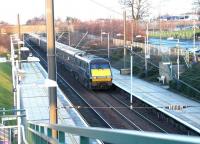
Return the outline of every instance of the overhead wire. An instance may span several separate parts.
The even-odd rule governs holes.
[[[88,0],[95,4],[106,9],[107,10],[119,15],[122,16],[122,13],[118,12],[119,11],[114,10],[110,7],[103,5],[105,4],[100,3],[95,0]]]
[[[131,108],[136,109],[153,109],[157,108],[162,109],[177,110],[182,110],[188,108],[192,108],[196,107],[199,108],[200,106],[186,105],[170,105],[166,106],[156,106],[158,107],[146,106],[147,107],[143,106],[134,106]],[[57,107],[57,109],[72,109],[70,108],[79,109],[126,109],[130,107],[124,106],[117,106],[119,107],[115,106],[90,106],[92,107],[88,106],[74,105],[72,106],[65,106]]]

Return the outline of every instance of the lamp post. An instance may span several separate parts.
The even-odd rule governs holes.
[[[134,108],[133,107],[133,101],[132,103],[133,99],[132,100],[133,97],[132,91],[133,83],[132,85],[133,81],[132,83],[133,79],[133,54],[132,53],[133,45],[131,45],[131,57],[130,62],[131,76],[131,83],[130,96],[130,109]]]
[[[101,46],[102,44],[102,28],[101,31],[101,38],[100,36],[101,40]]]
[[[20,64],[21,56],[21,51],[20,50],[22,46],[23,48],[24,42],[22,41],[18,41],[18,56],[19,64],[19,68],[21,68],[21,62]]]
[[[109,51],[110,47],[110,33],[108,32],[109,33],[103,32],[102,31],[101,35],[107,35],[108,41],[108,59],[110,59],[110,49]]]
[[[177,67],[178,65],[177,70],[177,77],[179,81],[180,69],[180,64],[179,51],[179,39],[175,39],[172,37],[171,37],[166,40],[176,40],[177,42],[176,46],[178,51],[177,54]]]
[[[179,39],[175,39],[177,40],[177,44],[178,54],[177,60],[178,70],[177,69],[178,73],[178,77],[177,77],[179,81],[180,70],[180,66],[179,68],[180,63],[179,54]]]
[[[68,33],[68,41],[69,39],[68,44],[70,47],[71,43],[71,39],[70,30]]]
[[[147,59],[151,57],[149,56],[151,55],[147,54],[147,51],[148,47],[147,49],[148,45],[148,41],[146,36],[137,35],[136,38],[142,38],[142,36],[145,40],[145,44],[144,48],[145,54],[144,59],[145,57],[145,76],[147,77],[148,66],[147,63]],[[149,50],[148,51],[149,53]]]
[[[126,10],[123,11],[124,27],[124,69],[126,66],[126,52],[127,54],[126,47],[127,47],[126,42],[126,33],[127,29],[126,20]]]
[[[195,47],[196,41],[195,37],[196,38],[195,34],[196,32],[196,22],[194,17],[193,24],[193,48],[194,52],[193,50],[193,55],[194,59],[193,57],[194,62],[198,61],[196,59],[196,54],[195,49],[196,45]],[[195,8],[195,14],[197,14],[197,10]]]

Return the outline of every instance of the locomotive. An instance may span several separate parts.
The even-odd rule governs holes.
[[[109,61],[105,59],[85,52],[67,45],[57,42],[55,42],[56,50],[56,58],[58,62],[63,64],[65,68],[73,74],[74,78],[87,88],[92,89],[107,89],[111,88],[112,84],[112,73],[110,63]],[[47,44],[46,37],[41,37],[40,35],[34,34],[28,34],[28,37],[31,42],[39,46],[43,51],[47,52],[47,48],[46,50]]]

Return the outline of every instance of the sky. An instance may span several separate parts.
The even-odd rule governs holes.
[[[54,0],[55,12],[55,18],[60,18],[65,20],[66,16],[70,16],[78,18],[84,20],[92,20],[98,18],[122,18],[122,14],[123,8],[119,4],[119,0]],[[12,24],[16,24],[17,22],[17,15],[19,12],[20,16],[21,22],[23,25],[27,20],[36,16],[40,16],[45,15],[45,0],[0,0],[1,4],[0,13],[0,21],[2,20]],[[162,14],[178,14],[190,11],[192,8],[192,1],[194,0],[150,0],[151,2],[151,11],[153,16],[158,16],[159,12]],[[106,8],[103,7],[105,6]]]

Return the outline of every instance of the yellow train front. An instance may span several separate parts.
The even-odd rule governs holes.
[[[109,61],[108,61],[104,59],[99,59],[97,60],[91,61],[90,64],[90,84],[92,89],[107,89],[111,88],[112,84],[112,74],[110,65]]]

